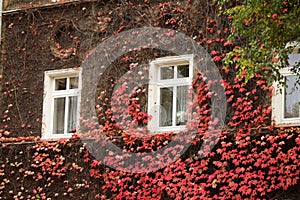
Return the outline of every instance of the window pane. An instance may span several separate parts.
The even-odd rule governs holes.
[[[177,78],[180,78],[189,77],[189,65],[179,65],[177,68]]]
[[[55,79],[55,90],[66,90],[66,78],[62,78],[60,79]]]
[[[71,77],[70,80],[70,89],[74,89],[78,88],[78,77]]]
[[[172,113],[173,101],[173,88],[161,88],[160,91],[160,109],[161,107],[159,114],[159,126],[172,126]]]
[[[176,116],[176,125],[185,125],[187,121],[186,117],[187,109],[187,100],[188,90],[188,86],[178,86],[177,89],[177,95]]]
[[[76,131],[77,114],[77,96],[72,96],[74,97],[69,97],[69,102],[68,115],[68,119],[67,132],[70,133],[75,133]]]
[[[64,128],[65,110],[65,99],[64,97],[62,98],[55,98],[54,101],[54,107],[53,124],[53,134],[63,134],[64,132]]]
[[[284,118],[294,118],[299,117],[299,107],[300,95],[300,91],[294,87],[294,85],[297,79],[297,76],[287,76],[286,79],[287,88],[285,88],[284,107]]]
[[[162,67],[161,70],[161,80],[168,79],[173,79],[174,77],[174,67],[172,66],[168,67]]]
[[[289,54],[288,57],[288,59],[290,67],[295,66],[299,61],[300,63],[300,54]]]

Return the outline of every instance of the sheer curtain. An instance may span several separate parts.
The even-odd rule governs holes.
[[[188,90],[188,86],[178,86],[177,89],[177,97],[176,114],[176,125],[185,125],[187,120],[186,121],[187,107],[187,100]]]
[[[69,97],[69,101],[68,116],[67,133],[74,133],[76,132],[77,118],[77,103],[78,99],[77,96],[71,96],[73,97]]]

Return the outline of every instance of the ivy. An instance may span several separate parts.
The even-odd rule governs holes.
[[[272,91],[267,76],[270,65],[263,63],[254,63],[253,59],[260,59],[266,56],[267,62],[277,53],[276,49],[270,55],[264,50],[271,47],[270,43],[252,41],[257,35],[250,34],[239,39],[229,24],[234,18],[236,12],[243,13],[252,19],[252,8],[256,14],[269,13],[274,2],[265,5],[267,9],[261,8],[259,1],[255,8],[229,3],[225,5],[234,8],[223,15],[218,16],[219,7],[211,1],[143,1],[108,1],[70,4],[53,8],[30,10],[4,15],[4,28],[5,41],[2,52],[3,74],[3,98],[0,147],[0,196],[4,199],[187,199],[274,199],[286,196],[299,198],[299,173],[300,127],[280,128],[272,128],[270,118],[271,113],[270,98]],[[227,97],[228,110],[224,128],[216,146],[204,157],[200,146],[210,142],[202,139],[212,134],[206,129],[210,124],[211,96],[216,95],[208,91],[210,83],[206,83],[199,72],[192,83],[195,94],[195,101],[192,108],[197,108],[198,118],[191,128],[197,127],[198,132],[193,140],[187,138],[168,150],[172,156],[186,141],[192,144],[179,159],[156,171],[144,173],[130,173],[113,169],[104,164],[102,160],[97,160],[76,135],[69,139],[62,139],[55,141],[46,141],[39,138],[42,124],[43,74],[44,70],[78,67],[96,44],[122,31],[144,26],[152,26],[168,28],[182,32],[191,37],[209,52],[223,77],[222,83]],[[145,108],[147,86],[138,86],[129,94],[125,87],[134,84],[146,74],[149,61],[159,57],[173,55],[169,52],[146,48],[132,51],[118,58],[104,73],[104,78],[99,81],[96,96],[96,110],[102,134],[127,153],[133,152],[143,154],[160,150],[173,140],[175,133],[169,132],[152,135],[143,130],[144,138],[134,132],[137,127],[145,125],[151,116],[147,115]],[[120,165],[130,157],[116,157],[113,153],[104,158],[109,166]],[[267,20],[279,31],[281,16],[272,14]],[[139,65],[145,65],[137,77],[126,73]],[[127,131],[121,131],[116,121],[128,127]],[[160,156],[161,163],[169,162],[170,157]],[[51,37],[59,31],[64,37]],[[63,51],[71,48],[72,53],[65,55]],[[282,5],[274,10],[279,11],[288,5]],[[255,31],[263,30],[264,26],[257,26]],[[150,155],[147,161],[151,164],[154,160]],[[251,19],[246,26],[243,20],[243,27],[251,26]],[[226,40],[231,33],[235,35],[230,40]],[[105,147],[105,142],[99,144],[100,149]],[[236,23],[233,28],[243,30]],[[277,41],[276,46],[282,46],[282,41]],[[110,48],[119,48],[117,43]],[[275,39],[272,35],[266,41]],[[127,79],[119,79],[126,74]],[[252,51],[245,54],[244,49]],[[112,93],[118,93],[117,99]],[[65,33],[63,27],[69,28]],[[116,91],[114,86],[120,86]]]

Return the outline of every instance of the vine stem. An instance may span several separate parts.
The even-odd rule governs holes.
[[[14,86],[14,94],[15,98],[16,106],[18,113],[21,123],[22,124],[24,124],[22,116],[20,111],[18,99],[16,90],[16,86],[14,84],[13,88]]]

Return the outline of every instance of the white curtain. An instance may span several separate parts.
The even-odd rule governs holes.
[[[77,96],[71,96],[73,97],[69,97],[69,103],[68,116],[67,133],[74,133],[76,132],[77,118],[77,100],[78,100]]]
[[[178,86],[177,89],[177,94],[176,117],[176,125],[185,125],[187,120],[185,118],[187,111],[187,100],[188,90],[188,86]]]

